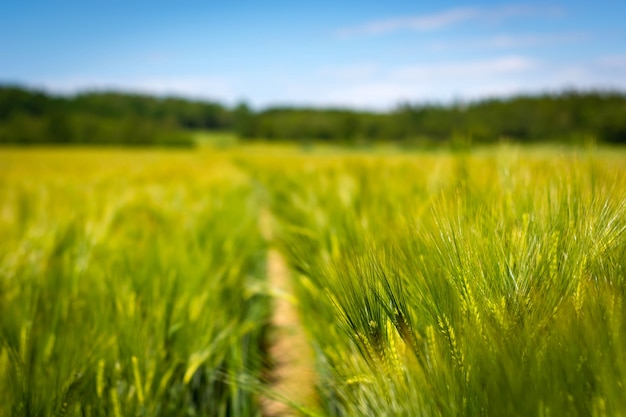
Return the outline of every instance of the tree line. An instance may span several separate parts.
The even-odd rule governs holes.
[[[223,129],[232,127],[232,111],[217,103],[194,101],[177,98],[159,98],[146,95],[111,92],[92,92],[79,94],[71,97],[58,96],[14,86],[0,86],[0,143],[9,144],[86,144],[109,145],[140,145],[189,146],[194,143],[189,132],[200,129]]]
[[[251,115],[247,123],[242,125],[240,133],[243,137],[275,138],[279,139],[354,142],[359,143],[392,141],[410,144],[433,144],[457,141],[468,141],[474,143],[491,143],[503,140],[526,142],[554,141],[578,143],[592,139],[603,142],[626,144],[626,94],[617,92],[565,92],[560,94],[532,96],[520,96],[504,99],[491,99],[467,103],[457,103],[448,105],[432,104],[404,104],[389,112],[379,113],[334,109],[273,108]]]
[[[462,143],[492,143],[504,140],[523,142],[553,141],[579,143],[590,140],[618,144],[626,144],[626,93],[614,91],[585,92],[567,91],[560,93],[484,100],[466,103],[441,104],[405,103],[388,112],[361,111],[350,109],[276,107],[255,111],[244,103],[230,108],[220,103],[171,97],[162,97],[116,92],[87,92],[68,97],[54,95],[17,86],[0,86],[0,144],[82,144],[191,146],[193,142],[191,133],[198,130],[234,131],[244,140],[260,139],[349,144],[362,144],[378,142],[393,142],[409,145],[430,145]]]

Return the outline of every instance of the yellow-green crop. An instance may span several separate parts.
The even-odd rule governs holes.
[[[571,416],[618,415],[626,410],[624,383],[626,376],[626,308],[626,174],[624,153],[586,153],[501,148],[465,154],[402,155],[394,157],[353,156],[321,160],[303,159],[277,170],[259,162],[254,167],[266,179],[279,229],[279,243],[293,270],[302,314],[316,352],[322,397],[328,415],[357,416]]]
[[[271,212],[272,241],[289,264],[302,323],[315,353],[320,409],[328,416],[597,416],[626,415],[626,307],[626,155],[623,150],[496,147],[459,153],[317,152],[262,145],[215,150],[203,147],[193,151],[6,149],[0,158],[0,417],[19,415],[118,416],[261,416],[258,397],[273,388],[262,384],[270,303],[265,264],[268,246],[259,230]]]
[[[258,377],[261,370],[260,346],[267,320],[268,298],[259,290],[264,278],[264,243],[257,229],[257,208],[249,182],[233,165],[211,154],[112,151],[48,150],[6,151],[0,157],[0,384],[0,416],[122,416],[191,415],[258,416],[257,398],[244,381]]]

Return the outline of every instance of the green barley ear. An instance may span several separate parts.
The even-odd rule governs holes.
[[[491,317],[496,320],[495,321],[500,329],[506,332],[509,328],[509,324],[507,320],[505,315],[506,309],[506,297],[502,296],[499,303],[495,300],[491,300],[487,299],[486,303],[491,313]]]
[[[120,405],[119,400],[118,393],[116,388],[112,388],[110,391],[112,407],[113,409],[113,416],[116,417],[122,417],[120,409]]]
[[[397,309],[394,312],[394,323],[396,326],[398,333],[404,342],[405,344],[409,344],[417,353],[419,352],[417,348],[417,342],[414,334],[411,328],[406,319],[405,315]]]
[[[558,255],[559,235],[559,231],[555,231],[551,234],[550,241],[549,252],[548,256],[549,262],[549,276],[551,285],[553,285],[557,279],[558,265]]]
[[[579,271],[577,279],[578,280],[575,291],[573,297],[574,306],[577,316],[580,317],[582,313],[583,303],[584,305],[586,283],[585,282],[585,275],[587,260],[587,256],[583,255],[582,261],[580,263]]]
[[[377,368],[379,361],[378,362],[379,357],[378,354],[372,346],[368,338],[365,334],[361,332],[357,332],[356,335],[357,340],[359,341],[362,348],[362,352],[365,354],[365,358],[369,364],[373,368]]]
[[[387,366],[397,375],[401,375],[402,371],[402,367],[400,361],[400,355],[404,354],[405,347],[403,341],[389,317],[386,321],[386,328],[388,343],[389,344],[386,357],[388,363]]]
[[[372,383],[372,378],[369,376],[364,374],[360,374],[346,379],[345,384],[348,385],[371,383]]]
[[[471,287],[470,282],[467,271],[463,270],[458,271],[462,278],[463,290],[463,298],[462,296],[463,306],[466,314],[470,315],[474,319],[476,327],[479,333],[484,340],[487,341],[487,337],[484,331],[479,309],[478,305],[476,301]]]
[[[104,388],[104,379],[105,361],[106,360],[102,359],[98,362],[98,366],[96,376],[96,390],[98,398],[102,398],[102,396]]]
[[[459,368],[462,372],[464,369],[464,358],[462,353],[459,348],[454,329],[446,315],[443,315],[443,320],[440,318],[438,319],[438,323],[441,330],[448,340],[450,347],[450,351],[453,361]]]
[[[141,377],[136,356],[132,356],[131,360],[132,362],[133,372],[135,385],[139,402],[142,406],[144,403],[144,396],[143,387],[141,381]]]
[[[577,317],[581,318],[585,294],[585,286],[582,279],[578,281],[574,294],[573,298],[574,307]]]
[[[154,380],[156,371],[156,367],[154,362],[149,360],[148,365],[148,370],[143,388],[144,388],[144,395],[146,396],[150,396],[150,394]]]
[[[437,344],[434,326],[430,325],[426,328],[426,332],[428,351],[428,356],[429,362],[431,369],[437,369],[437,361],[438,351]]]
[[[377,321],[373,320],[368,321],[369,330],[367,334],[369,339],[370,345],[373,348],[376,355],[376,358],[384,363],[385,356],[384,349],[384,341],[383,336],[385,329],[381,329]]]
[[[28,345],[27,347],[29,336],[29,325],[26,324],[21,327],[20,334],[19,348],[20,356],[23,364],[26,365],[27,361],[28,351]]]

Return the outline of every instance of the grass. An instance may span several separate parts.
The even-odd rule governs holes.
[[[234,133],[225,131],[224,132],[218,131],[197,131],[193,133],[193,142],[204,147],[223,148],[227,148],[232,147],[238,144],[239,140],[238,136]]]
[[[265,180],[273,190],[273,206],[280,230],[280,245],[296,275],[299,304],[317,356],[317,365],[321,380],[319,387],[328,415],[439,415],[443,416],[556,415],[563,416],[618,415],[626,409],[622,392],[626,366],[624,357],[626,316],[623,304],[625,293],[626,172],[619,157],[535,152],[506,149],[470,154],[427,156],[384,159],[360,157],[291,165],[289,178],[275,172]]]
[[[9,150],[0,155],[0,362],[0,415],[224,415],[240,416],[259,415],[258,396],[263,392],[264,341],[271,304],[265,282],[266,244],[259,231],[259,213],[269,206],[273,220],[273,242],[288,262],[305,331],[314,350],[321,410],[328,416],[605,416],[625,414],[626,336],[626,156],[622,150],[497,147],[455,152],[328,152],[257,144],[216,150],[206,146],[191,152],[99,150]]]
[[[253,203],[252,191],[234,167],[216,160],[210,167],[184,154],[111,152],[107,154],[92,152],[35,152],[4,155],[1,186],[0,269],[0,416],[75,415],[79,416],[186,415],[258,416],[257,398],[246,386],[261,373],[262,359],[260,349],[269,311],[269,300],[262,290],[264,278],[264,243],[257,230],[257,209]]]

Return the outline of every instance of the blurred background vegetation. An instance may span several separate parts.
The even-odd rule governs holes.
[[[71,96],[60,96],[12,85],[0,86],[0,144],[8,145],[59,144],[158,146],[192,146],[198,142],[199,133],[209,131],[235,134],[242,140],[256,140],[291,141],[303,144],[324,142],[343,145],[362,145],[381,143],[426,147],[443,145],[462,146],[500,142],[552,142],[578,144],[595,143],[626,144],[626,94],[618,91],[564,91],[560,93],[444,104],[405,103],[388,112],[378,112],[339,108],[278,107],[256,110],[243,103],[231,107],[215,102],[117,92],[86,92]]]

